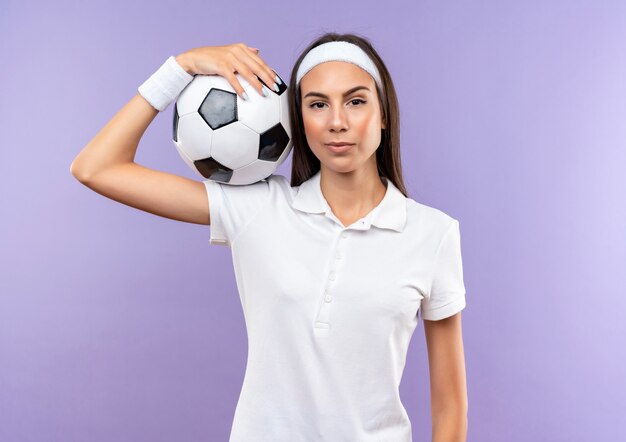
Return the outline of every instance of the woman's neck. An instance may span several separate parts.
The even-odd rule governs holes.
[[[379,204],[385,196],[388,184],[378,175],[377,168],[367,168],[346,173],[338,172],[322,168],[321,173],[320,184],[322,193],[333,213],[346,227],[365,216]]]

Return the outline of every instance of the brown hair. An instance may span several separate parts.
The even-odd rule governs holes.
[[[382,129],[381,142],[376,151],[378,174],[388,179],[408,198],[408,195],[403,181],[400,155],[399,108],[396,92],[389,72],[382,60],[367,38],[351,33],[340,34],[329,32],[322,35],[312,42],[299,56],[292,70],[288,92],[288,96],[292,139],[294,144],[292,163],[291,186],[297,186],[311,177],[320,170],[320,161],[313,153],[306,140],[301,108],[300,88],[296,86],[296,77],[299,66],[308,52],[315,47],[330,41],[344,41],[352,43],[360,47],[372,60],[380,73],[383,90],[381,91],[376,83],[376,88],[380,102],[382,115],[386,125],[386,129]]]

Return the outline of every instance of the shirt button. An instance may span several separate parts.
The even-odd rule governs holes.
[[[329,279],[331,280],[335,280],[335,273],[333,272],[332,271],[329,275]]]
[[[339,253],[337,253],[335,257],[335,259],[341,259],[342,257],[343,256]]]
[[[347,233],[342,233],[341,238],[346,238],[347,237]]]
[[[325,301],[327,302],[331,302],[332,298],[332,296],[328,295],[326,296],[325,297]]]

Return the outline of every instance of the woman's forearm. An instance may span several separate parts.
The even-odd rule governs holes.
[[[432,442],[466,442],[468,422],[467,413],[454,410],[454,411],[441,412],[432,416],[432,425],[433,429],[432,434]]]

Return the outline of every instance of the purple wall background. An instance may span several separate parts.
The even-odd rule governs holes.
[[[245,370],[247,339],[228,248],[208,245],[210,227],[172,221],[116,203],[82,186],[68,171],[73,157],[136,92],[136,88],[169,57],[196,46],[243,42],[262,49],[260,55],[286,79],[299,52],[321,31],[358,32],[370,38],[388,65],[398,90],[402,114],[402,158],[411,198],[441,209],[460,220],[468,305],[463,314],[469,400],[469,441],[626,441],[626,431],[619,421],[626,409],[624,326],[626,274],[626,153],[626,4],[618,1],[420,1],[411,5],[403,2],[236,2],[0,2],[0,45],[2,52],[0,122],[4,139],[0,164],[2,208],[0,244],[0,440],[10,442],[45,441],[226,441]],[[414,441],[431,440],[427,351],[421,321],[411,343],[400,393],[413,424]],[[172,107],[153,121],[138,147],[137,163],[196,179],[177,154],[170,139]],[[290,177],[291,157],[276,172]]]

